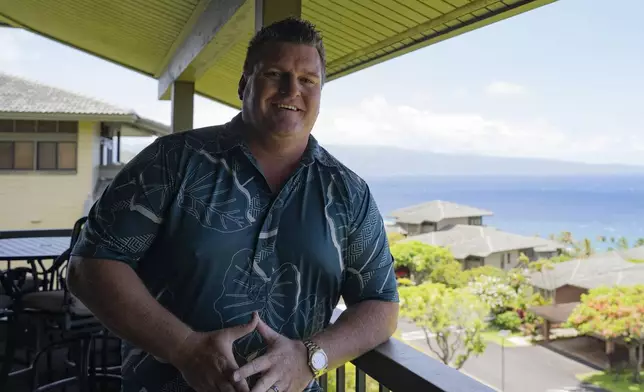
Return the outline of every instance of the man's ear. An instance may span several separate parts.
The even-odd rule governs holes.
[[[243,100],[243,96],[247,83],[247,79],[245,74],[243,73],[242,72],[238,86],[238,96],[240,100]]]

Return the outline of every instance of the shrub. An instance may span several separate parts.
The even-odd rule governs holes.
[[[415,285],[413,281],[411,279],[405,278],[398,278],[397,281],[399,286],[404,286],[402,287],[409,286],[413,286]]]
[[[513,331],[518,331],[522,323],[522,321],[518,314],[514,311],[507,311],[500,314],[493,320],[493,324],[500,329],[508,330]]]
[[[469,283],[468,288],[469,292],[478,297],[488,305],[493,313],[496,314],[501,313],[510,308],[515,304],[517,297],[517,292],[500,278],[491,276],[481,276],[474,281]]]

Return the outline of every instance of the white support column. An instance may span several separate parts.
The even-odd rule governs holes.
[[[255,0],[255,31],[259,31],[262,27],[291,16],[296,17],[301,17],[302,11],[302,0]]]
[[[194,108],[194,94],[195,90],[194,86],[194,82],[180,81],[173,82],[171,87],[172,113],[172,122],[171,127],[173,133],[189,130],[193,128]]]

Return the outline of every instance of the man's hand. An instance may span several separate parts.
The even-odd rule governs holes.
[[[302,392],[314,377],[308,365],[307,355],[308,351],[301,341],[292,340],[276,332],[260,319],[256,328],[268,345],[268,350],[266,354],[257,358],[238,369],[233,375],[233,380],[237,382],[258,373],[263,373],[261,377],[250,392],[269,392],[271,387],[275,386],[279,392]]]
[[[246,324],[206,333],[194,332],[187,338],[175,356],[171,359],[171,363],[178,369],[189,386],[198,392],[248,392],[249,388],[244,378],[237,382],[231,382],[233,372],[239,368],[233,354],[233,345],[234,341],[252,332],[257,327],[259,316],[255,312],[251,321]]]

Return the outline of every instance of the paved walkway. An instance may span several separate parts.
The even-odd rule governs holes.
[[[502,358],[502,347],[494,343],[488,343],[486,351],[478,357],[470,357],[462,369],[467,374],[500,391],[511,392],[601,392],[604,390],[590,386],[581,386],[575,376],[576,374],[593,372],[594,369],[560,355],[541,346],[515,347],[504,349],[505,361],[505,367],[504,384],[502,380],[501,364]],[[424,334],[414,325],[404,320],[399,320],[399,329],[402,333],[403,340],[431,356],[433,356],[426,344]]]

